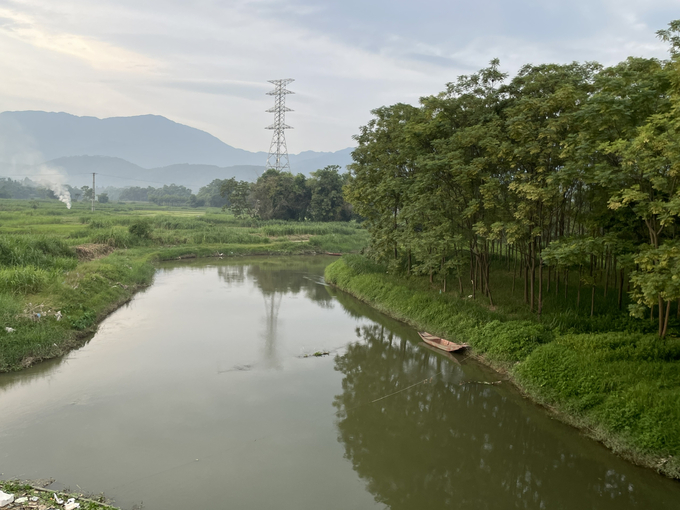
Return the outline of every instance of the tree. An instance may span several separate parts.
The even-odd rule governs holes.
[[[309,218],[314,221],[345,221],[349,220],[350,213],[343,198],[343,177],[339,174],[340,166],[336,165],[331,165],[311,173],[311,178],[306,182],[311,192],[310,203],[307,214]]]
[[[93,189],[87,186],[83,186],[81,187],[82,193],[82,199],[85,200],[92,200],[93,196]]]
[[[649,247],[640,251],[634,259],[639,269],[631,273],[631,281],[633,288],[631,294],[636,303],[629,306],[631,315],[642,318],[646,315],[645,309],[652,309],[655,305],[659,304],[659,334],[661,338],[665,337],[668,329],[671,302],[680,299],[680,242],[667,242],[659,247]]]
[[[222,209],[229,208],[236,217],[243,217],[253,215],[253,207],[251,195],[251,184],[246,181],[238,181],[233,177],[227,180],[223,180],[220,186],[220,195],[225,198],[226,202]]]
[[[215,179],[209,184],[200,188],[196,196],[196,203],[203,201],[203,204],[212,207],[223,207],[229,203],[228,199],[220,193],[222,185],[226,180]]]
[[[400,212],[408,202],[408,188],[415,182],[416,158],[406,125],[414,116],[419,115],[418,109],[408,104],[397,104],[390,107],[384,107],[371,111],[375,118],[370,120],[366,126],[360,128],[360,134],[353,136],[359,146],[351,153],[355,163],[349,165],[350,174],[345,190],[346,199],[354,205],[356,212],[364,218],[367,228],[371,234],[371,250],[377,258],[390,259],[397,263],[402,231],[406,224]]]
[[[97,201],[100,203],[108,203],[109,201],[109,197],[107,193],[100,193],[97,197]]]
[[[258,179],[251,189],[255,212],[261,219],[300,220],[305,219],[310,198],[310,192],[306,185],[306,177],[301,174],[294,176],[289,172],[283,172],[268,168]]]
[[[528,302],[531,310],[542,311],[543,267],[540,254],[544,246],[549,243],[556,216],[568,194],[568,176],[561,176],[566,164],[564,152],[566,142],[572,134],[578,132],[578,124],[574,122],[574,116],[591,91],[594,74],[600,67],[596,64],[573,64],[566,65],[547,64],[538,66],[527,65],[523,67],[518,74],[505,89],[512,103],[504,112],[507,134],[503,149],[503,158],[509,163],[511,170],[508,188],[515,196],[513,213],[514,219],[514,240],[524,243],[525,275],[530,275]],[[538,299],[535,300],[536,263],[539,264]]]

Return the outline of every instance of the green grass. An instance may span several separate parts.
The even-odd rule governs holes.
[[[420,329],[444,336],[452,340],[468,342],[484,361],[508,373],[518,386],[535,400],[553,409],[566,421],[580,427],[616,451],[637,462],[657,469],[668,476],[680,479],[680,340],[675,336],[660,340],[654,333],[656,325],[648,320],[631,319],[617,309],[616,300],[600,302],[597,315],[590,317],[589,290],[587,307],[578,309],[572,295],[556,297],[540,319],[528,310],[521,296],[511,292],[511,276],[497,271],[495,283],[497,306],[491,310],[485,298],[470,299],[455,292],[443,293],[425,277],[408,277],[389,274],[384,267],[358,255],[348,255],[326,267],[326,280],[391,316],[409,323]]]
[[[97,204],[97,212],[91,213],[89,204],[75,203],[70,211],[57,201],[28,201],[0,199],[0,372],[20,369],[38,361],[60,355],[81,344],[102,318],[132,296],[134,292],[152,281],[155,262],[192,257],[271,255],[358,251],[367,244],[368,234],[355,223],[344,224],[265,222],[254,219],[239,219],[218,209],[198,209],[159,207],[153,204]],[[90,244],[105,245],[116,250],[110,256],[92,261],[78,261],[76,247]]]

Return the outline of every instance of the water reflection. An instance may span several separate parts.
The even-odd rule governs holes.
[[[285,259],[278,263],[269,261],[265,261],[247,266],[246,271],[248,278],[252,279],[265,296],[275,293],[297,295],[302,293],[304,297],[324,308],[333,308],[332,298],[321,278],[312,276],[314,272],[310,270],[309,263],[297,260]],[[319,267],[323,267],[328,263],[324,260]]]
[[[247,265],[234,265],[218,267],[218,274],[223,281],[231,286],[243,285],[246,280],[252,281],[262,293],[265,313],[263,322],[265,330],[260,334],[264,340],[264,358],[269,368],[281,368],[281,361],[278,356],[277,349],[277,341],[279,322],[279,311],[283,295],[297,295],[302,293],[304,297],[324,308],[333,309],[333,299],[320,276],[313,276],[315,272],[310,272],[310,264],[308,260],[303,261],[296,259],[265,260]],[[327,261],[320,261],[319,268],[324,267]]]
[[[372,325],[357,330],[362,341],[350,344],[345,354],[336,358],[335,369],[343,374],[342,393],[335,397],[334,405],[338,410],[337,429],[347,457],[376,500],[394,510],[447,508],[470,509],[512,508],[559,509],[671,508],[672,503],[648,489],[643,493],[620,472],[581,453],[569,440],[565,445],[559,433],[562,427],[551,430],[505,396],[493,386],[482,384],[475,370],[457,365],[388,332],[382,326]]]
[[[164,264],[152,288],[103,322],[92,343],[66,357],[17,374],[0,374],[0,468],[6,477],[47,478],[111,494],[124,509],[142,501],[147,509],[208,508],[227,497],[232,508],[328,509],[376,508],[375,500],[394,510],[543,508],[556,509],[673,509],[680,496],[680,485],[629,465],[567,427],[553,421],[505,385],[486,386],[496,375],[477,365],[453,363],[440,354],[420,347],[416,331],[325,285],[320,278],[328,258],[289,259],[247,259]],[[338,358],[299,356],[341,345]]]

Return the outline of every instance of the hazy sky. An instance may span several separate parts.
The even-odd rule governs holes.
[[[264,129],[274,118],[263,111],[273,106],[268,79],[293,78],[287,121],[296,129],[286,132],[290,153],[306,150],[337,150],[354,144],[351,136],[369,120],[372,108],[397,102],[417,103],[418,97],[442,91],[447,82],[485,66],[494,57],[500,58],[502,69],[511,73],[525,63],[562,62],[593,60],[612,65],[630,55],[666,58],[667,48],[654,34],[680,15],[680,0],[419,0],[335,0],[322,2],[309,0],[191,0],[0,0],[0,110],[43,110],[104,117],[153,113],[208,131],[230,145],[254,151],[268,151],[271,132]]]

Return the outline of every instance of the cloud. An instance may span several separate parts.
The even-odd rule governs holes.
[[[266,83],[256,82],[213,81],[209,80],[180,80],[163,82],[158,85],[191,92],[228,96],[252,100],[260,100],[269,87]]]
[[[4,8],[0,8],[0,32],[4,35],[35,47],[71,56],[86,61],[95,69],[121,71],[133,71],[137,72],[155,67],[153,60],[130,51],[90,38],[70,33],[51,31],[40,25],[27,14],[17,12]]]
[[[294,111],[286,119],[295,129],[286,133],[290,151],[340,149],[353,143],[351,136],[370,119],[370,109],[397,102],[417,103],[420,96],[437,93],[458,76],[476,71],[498,56],[503,71],[513,73],[525,63],[561,62],[596,60],[610,66],[630,55],[666,57],[666,47],[655,38],[655,31],[665,26],[677,8],[677,0],[514,0],[448,0],[371,0],[245,0],[184,2],[177,0],[99,0],[95,3],[84,0],[23,0],[19,2],[0,0],[0,76],[0,99],[6,109],[46,109],[100,117],[154,113],[208,131],[231,145],[252,150],[267,150],[271,133],[263,130],[273,119],[264,111],[272,106],[267,79],[295,77],[287,103]]]

